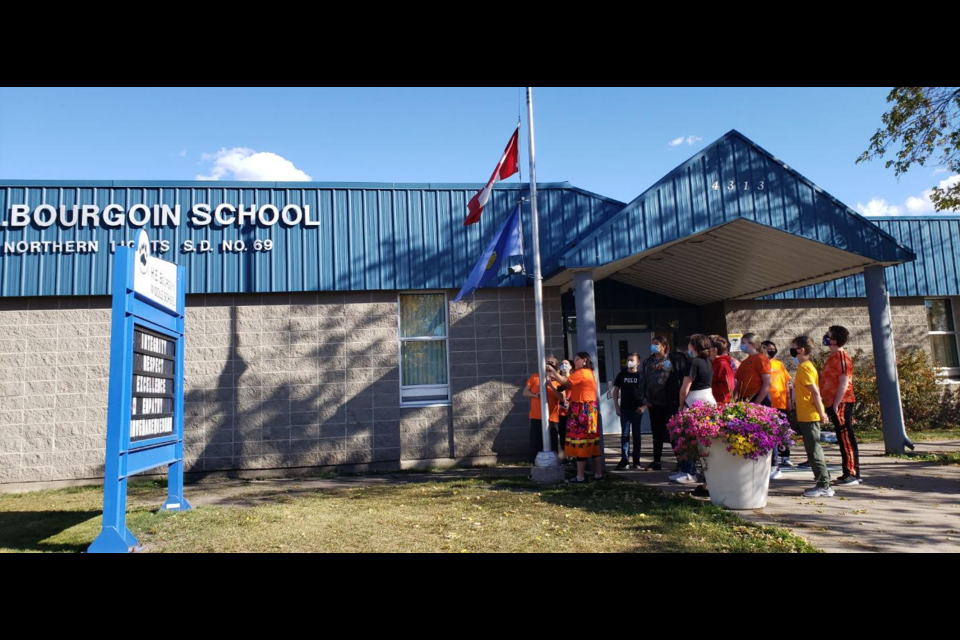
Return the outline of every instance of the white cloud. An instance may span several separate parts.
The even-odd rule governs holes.
[[[911,196],[906,199],[904,206],[908,215],[923,215],[948,212],[937,212],[931,199],[932,189],[923,192],[918,196]],[[885,200],[874,198],[865,206],[858,202],[857,209],[865,215],[901,215],[903,208],[890,205]],[[940,189],[945,189],[960,183],[960,174],[956,174],[941,181],[938,185]]]
[[[179,154],[180,157],[183,158],[187,156],[187,151],[185,150],[181,150]]]
[[[930,191],[925,191],[920,197],[912,196],[907,199],[905,205],[910,214],[917,215],[928,213],[931,213],[935,210],[933,204],[929,197]]]
[[[949,169],[942,167],[941,168],[937,168],[933,173],[934,176],[938,175],[943,174],[949,173]]]
[[[311,181],[312,177],[296,167],[291,161],[271,152],[258,152],[252,149],[237,147],[232,149],[223,148],[215,153],[204,153],[201,157],[204,162],[212,162],[213,165],[207,175],[197,175],[195,179],[216,181],[224,178],[243,181]]]
[[[863,214],[869,216],[894,215],[900,215],[900,210],[898,207],[889,205],[886,200],[874,198],[865,205],[858,203],[856,208]]]
[[[942,189],[946,189],[959,183],[960,183],[960,174],[956,174],[940,182],[938,186]]]
[[[668,142],[669,147],[677,147],[682,145],[685,143],[688,145],[692,145],[703,140],[703,137],[696,136],[690,135],[692,136],[682,136],[674,139]]]

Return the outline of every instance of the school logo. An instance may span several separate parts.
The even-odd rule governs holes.
[[[136,263],[141,273],[146,274],[148,270],[148,260],[150,253],[150,244],[147,234],[142,230],[139,235],[136,253]]]
[[[491,256],[490,259],[487,264],[485,269],[488,270],[492,268],[496,262],[498,257],[498,255],[496,251],[494,251]]]

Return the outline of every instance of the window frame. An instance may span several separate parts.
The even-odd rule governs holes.
[[[953,336],[955,351],[960,358],[960,331],[958,331],[957,322],[958,318],[957,311],[959,307],[957,298],[949,297],[928,297],[924,299],[926,308],[926,301],[931,300],[943,300],[947,301],[949,310],[952,316],[954,331],[931,331],[929,328],[929,319],[927,335],[929,340],[933,336]],[[935,368],[949,379],[954,380],[960,378],[960,367],[940,367],[935,364]],[[931,339],[930,345],[932,354],[933,343]]]
[[[452,402],[450,381],[451,377],[450,348],[450,318],[448,293],[443,290],[398,291],[397,306],[398,350],[400,407],[420,407],[451,406]],[[442,385],[404,385],[403,376],[403,347],[405,342],[443,342],[445,347],[447,382]],[[443,297],[444,324],[444,336],[404,337],[402,323],[402,297],[414,295],[437,295]],[[445,391],[445,399],[436,398]],[[427,399],[417,401],[418,397]]]

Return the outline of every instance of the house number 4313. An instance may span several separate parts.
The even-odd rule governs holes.
[[[738,191],[738,183],[734,181],[729,181],[726,186],[726,191]],[[747,191],[751,190],[750,182],[743,182],[739,190]],[[761,191],[765,189],[765,182],[760,180],[755,190]],[[721,189],[721,186],[719,181],[713,183],[712,189],[717,191]]]

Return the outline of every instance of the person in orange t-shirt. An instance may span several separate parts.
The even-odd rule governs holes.
[[[741,351],[749,355],[747,359],[743,361],[737,369],[736,376],[737,386],[736,395],[738,400],[770,407],[771,368],[769,358],[760,352],[761,342],[758,336],[754,333],[746,333],[741,340]]]
[[[577,475],[568,482],[583,484],[587,458],[594,458],[594,479],[598,480],[603,479],[603,462],[599,426],[599,413],[597,399],[597,382],[594,373],[594,365],[588,353],[579,351],[574,360],[575,371],[567,377],[560,375],[555,368],[548,368],[547,375],[564,389],[570,391],[569,398],[570,405],[567,425],[565,455],[577,459]]]
[[[790,392],[790,385],[792,378],[782,361],[776,359],[778,349],[775,343],[769,340],[763,342],[761,346],[763,351],[769,359],[771,367],[771,386],[770,390],[771,406],[789,420],[788,414],[793,408],[793,403]],[[791,450],[787,448],[780,452],[775,451],[770,462],[774,470],[771,475],[771,479],[779,479],[783,476],[779,471],[780,467],[792,468],[793,466],[790,460]]]
[[[843,475],[835,482],[839,485],[855,485],[861,483],[858,443],[853,430],[854,417],[853,412],[855,400],[853,388],[853,361],[844,348],[849,338],[849,330],[841,326],[831,326],[823,338],[823,345],[829,347],[831,354],[825,363],[820,380],[820,393],[828,415],[834,427],[841,450]]]
[[[533,461],[542,449],[543,445],[542,424],[542,410],[540,396],[541,387],[539,373],[532,375],[528,380],[523,391],[523,396],[531,399],[529,412],[530,424],[530,442]],[[548,379],[548,403],[550,436],[552,451],[557,449],[558,441],[560,400],[563,393],[559,389],[559,384]],[[558,368],[558,360],[553,356],[548,356],[546,362],[548,367]]]

